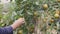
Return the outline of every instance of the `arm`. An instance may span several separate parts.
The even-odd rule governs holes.
[[[7,27],[0,28],[0,34],[13,34],[13,28],[11,26],[7,26]]]
[[[14,22],[11,26],[3,27],[5,28],[0,28],[0,34],[13,34],[13,30],[15,29],[24,23],[24,18],[20,18]]]

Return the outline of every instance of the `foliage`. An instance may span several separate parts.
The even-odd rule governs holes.
[[[34,34],[32,33],[37,34],[41,34],[39,33],[44,34],[53,34],[51,33],[56,34],[58,33],[59,34],[58,32],[60,32],[60,26],[59,28],[60,24],[59,25],[60,21],[60,9],[59,11],[60,7],[60,3],[59,0],[15,0],[15,3],[11,2],[9,4],[7,7],[9,8],[0,12],[1,13],[0,18],[0,23],[1,25],[0,26],[4,27],[5,26],[11,25],[14,21],[21,17],[24,17],[26,22],[26,23],[21,26],[19,26],[21,27],[15,30],[17,31],[14,31],[14,34]],[[2,10],[2,9],[1,8],[1,10]],[[4,14],[3,15],[3,13],[4,13]]]

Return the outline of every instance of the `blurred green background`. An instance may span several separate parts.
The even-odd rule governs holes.
[[[14,34],[60,34],[60,0],[14,0],[14,3],[13,0],[10,0],[10,2],[2,4],[0,4],[0,27],[3,27],[8,26],[12,24],[13,24],[13,22],[19,18],[23,17],[24,18],[25,18],[26,23],[22,25],[14,31]]]

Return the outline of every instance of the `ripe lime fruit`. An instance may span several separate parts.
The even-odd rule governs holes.
[[[48,20],[44,19],[43,18],[43,22],[46,22]]]
[[[19,30],[18,33],[18,34],[22,34],[23,32],[23,30]]]
[[[34,16],[37,16],[38,15],[37,12],[34,12]]]
[[[52,23],[55,21],[52,19],[49,21]]]
[[[56,0],[59,2],[60,2],[60,0]]]
[[[60,13],[60,11],[58,10],[56,10],[55,13],[58,14]]]
[[[59,18],[59,14],[55,14],[55,16],[54,14],[55,18]]]
[[[47,3],[46,5],[45,3],[43,6],[44,9],[47,9],[48,7]]]

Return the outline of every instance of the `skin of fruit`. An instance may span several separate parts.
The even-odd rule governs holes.
[[[34,12],[34,16],[37,16],[37,12]]]
[[[20,30],[19,29],[18,34],[22,34],[23,32],[24,31]]]
[[[2,26],[6,25],[4,24],[0,25]]]
[[[59,2],[60,2],[60,0],[56,0]]]
[[[44,9],[47,9],[48,7],[47,3],[46,5],[45,3],[43,6]]]
[[[59,14],[57,14],[53,15],[57,18],[59,18]]]
[[[44,19],[43,21],[46,22],[48,20]]]
[[[51,18],[50,22],[54,22],[53,18],[52,20]]]
[[[55,12],[56,14],[60,14],[60,11],[56,10]]]

